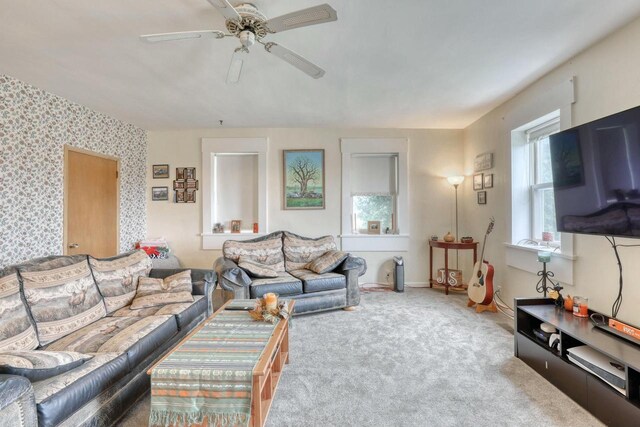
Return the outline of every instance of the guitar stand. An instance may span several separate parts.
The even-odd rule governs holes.
[[[481,313],[485,311],[489,311],[495,313],[497,312],[497,308],[495,303],[493,299],[492,300],[488,305],[478,304],[477,304],[473,301],[470,299],[468,299],[467,307],[472,307],[476,304],[476,311],[477,313]]]

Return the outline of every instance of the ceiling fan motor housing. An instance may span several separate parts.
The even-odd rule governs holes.
[[[260,39],[266,36],[269,33],[265,24],[267,17],[259,11],[256,6],[250,3],[244,3],[234,7],[242,19],[240,22],[228,19],[226,22],[226,26],[229,32],[241,38],[241,33],[248,30],[254,34],[254,40],[256,38]],[[244,43],[243,46],[248,47]]]

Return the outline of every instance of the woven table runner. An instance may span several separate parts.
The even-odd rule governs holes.
[[[153,369],[151,376],[151,403],[149,425],[160,426],[202,424],[206,417],[208,426],[247,426],[251,415],[252,381],[253,371],[277,324],[253,321],[246,311],[224,310],[216,316],[185,342],[175,349],[169,356]]]

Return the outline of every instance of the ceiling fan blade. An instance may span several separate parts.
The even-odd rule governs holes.
[[[266,44],[264,49],[292,65],[308,75],[315,79],[321,78],[326,73],[323,69],[314,64],[292,51],[282,46],[272,42]]]
[[[238,22],[242,19],[238,13],[231,5],[227,0],[206,0],[213,6],[227,19],[233,20]]]
[[[240,79],[242,70],[245,62],[248,57],[248,51],[245,51],[239,48],[234,53],[232,56],[227,75],[226,82],[228,84],[237,84]]]
[[[265,23],[270,32],[276,33],[301,27],[329,22],[337,20],[337,13],[328,3],[301,10],[277,17],[270,19]]]
[[[203,31],[196,31],[180,32],[164,33],[145,35],[141,35],[140,38],[145,41],[150,42],[157,42],[181,40],[191,39],[208,38],[224,38],[225,36],[223,32],[214,30],[205,30]]]

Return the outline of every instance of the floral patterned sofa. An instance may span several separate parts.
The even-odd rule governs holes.
[[[227,240],[223,246],[223,256],[215,261],[214,268],[218,277],[218,283],[223,291],[225,300],[233,298],[237,299],[260,298],[266,293],[274,292],[284,299],[296,299],[295,314],[310,313],[359,305],[360,297],[357,278],[366,272],[366,260],[337,250],[333,236],[324,236],[317,238],[307,238],[285,231],[279,231],[255,239],[241,241]]]
[[[0,417],[21,414],[22,418],[13,418],[15,425],[33,425],[34,418],[40,426],[112,425],[150,387],[146,370],[167,350],[205,318],[210,310],[210,296],[215,285],[213,273],[207,270],[174,270],[152,269],[150,260],[144,251],[134,251],[110,258],[96,259],[85,255],[67,256],[49,256],[0,270],[0,407]]]

